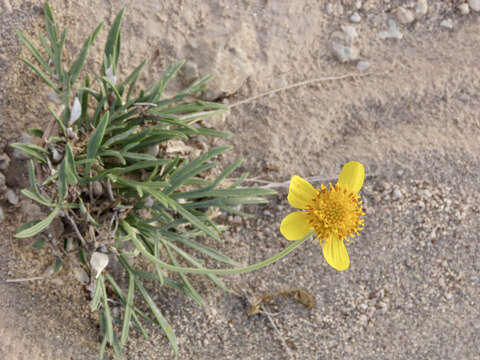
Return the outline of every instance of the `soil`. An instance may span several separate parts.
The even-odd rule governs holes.
[[[167,65],[181,58],[200,63],[194,44],[210,44],[215,40],[242,62],[228,74],[240,86],[221,96],[225,104],[234,104],[250,97],[305,80],[352,73],[356,76],[297,87],[232,107],[228,116],[214,120],[217,128],[234,132],[232,158],[245,158],[243,169],[266,183],[286,182],[294,174],[333,182],[343,164],[352,159],[365,163],[368,176],[362,193],[366,206],[365,228],[359,237],[347,244],[352,266],[345,272],[336,272],[325,263],[319,245],[308,242],[283,260],[258,272],[224,278],[235,294],[228,294],[199,278],[192,277],[208,304],[204,310],[180,294],[159,288],[155,299],[178,336],[181,359],[480,359],[480,246],[478,241],[480,204],[480,125],[477,112],[480,107],[480,12],[461,13],[457,6],[465,1],[429,1],[429,12],[408,24],[399,25],[396,8],[402,4],[415,14],[415,2],[369,0],[363,1],[232,1],[226,0],[139,2],[99,0],[67,1],[51,1],[59,27],[68,27],[67,57],[77,53],[89,32],[102,20],[109,26],[120,8],[126,7],[122,37],[122,71],[124,75],[146,58],[150,61],[142,81],[148,83],[159,77]],[[97,359],[99,343],[96,315],[89,312],[88,296],[68,264],[47,280],[7,284],[6,279],[40,276],[48,271],[55,254],[55,245],[36,251],[30,241],[13,238],[14,229],[34,211],[29,204],[9,205],[5,193],[0,193],[0,205],[5,215],[0,236],[0,359]],[[6,144],[18,139],[25,128],[46,125],[48,89],[16,58],[25,52],[15,37],[14,29],[23,29],[30,37],[42,30],[42,1],[2,0],[0,8],[0,148],[13,159],[8,169],[3,171],[9,187],[18,192],[25,178],[25,163],[14,159]],[[263,260],[289,245],[278,230],[281,219],[292,210],[286,201],[286,187],[278,187],[279,193],[267,206],[252,207],[254,220],[228,219],[233,225],[218,248],[246,265]],[[127,344],[127,359],[173,359],[173,354],[161,330],[147,326],[149,340],[136,333]],[[356,62],[340,63],[332,53],[332,34],[344,25],[354,26],[359,36],[354,40],[360,59],[371,64],[367,71],[356,70]],[[247,316],[248,307],[263,296],[281,291],[259,314]],[[88,65],[96,69],[106,35],[105,28],[95,43]],[[387,19],[396,20],[402,39],[382,39],[377,34],[388,29]],[[311,295],[316,305],[309,310],[292,295],[299,289]],[[355,11],[362,17],[358,24],[349,20]],[[452,28],[445,26],[444,20],[451,20]]]

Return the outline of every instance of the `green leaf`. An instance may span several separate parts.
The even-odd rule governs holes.
[[[30,135],[41,138],[43,135],[43,130],[38,128],[28,128],[27,131]]]
[[[117,15],[113,22],[113,23],[108,34],[104,52],[104,58],[108,60],[106,62],[105,59],[102,68],[104,75],[106,70],[111,65],[114,73],[115,73],[117,68],[117,64],[120,40],[120,30],[122,19],[124,12],[123,8]]]
[[[38,202],[49,207],[53,207],[54,205],[52,202],[41,194],[36,183],[35,167],[33,162],[31,159],[29,162],[29,180],[30,186],[33,190],[33,193],[26,189],[23,189],[21,192],[25,195]]]
[[[55,207],[53,211],[50,213],[48,217],[30,227],[19,232],[14,235],[15,237],[20,238],[28,238],[33,236],[37,234],[46,228],[52,222],[56,215],[59,209],[58,207]]]
[[[170,325],[163,316],[162,314],[153,300],[140,282],[135,278],[135,283],[138,289],[145,300],[146,303],[149,307],[152,313],[167,337],[174,351],[175,355],[178,355],[178,346],[177,342],[176,337]]]
[[[124,346],[128,337],[129,330],[130,326],[130,321],[132,316],[134,304],[133,305],[134,295],[134,290],[135,286],[134,279],[135,279],[133,274],[129,272],[129,284],[126,302],[125,304],[125,311],[124,316],[121,336],[120,341],[121,346]]]
[[[150,93],[150,94],[146,102],[150,102],[155,103],[161,96],[166,86],[171,79],[175,76],[178,71],[184,64],[186,60],[182,60],[178,62],[170,65],[160,81],[150,89],[146,91]]]
[[[28,66],[42,78],[42,80],[56,92],[58,92],[58,88],[57,87],[50,78],[50,77],[28,60],[20,57],[19,59],[23,62]]]
[[[91,35],[87,39],[84,44],[80,53],[77,58],[72,65],[69,71],[69,73],[71,84],[74,84],[78,77],[85,61],[88,51],[91,45],[96,37],[103,26],[103,21],[97,27]]]
[[[177,95],[177,96],[188,95],[192,95],[201,91],[205,89],[204,88],[205,83],[213,77],[212,75],[207,75],[202,77],[195,81],[190,85],[178,94]]]
[[[60,269],[62,265],[62,262],[60,258],[56,257],[54,264],[54,268],[53,269],[54,273],[57,273]]]
[[[92,120],[93,126],[97,126],[99,121],[99,118],[101,113],[104,109],[104,106],[108,99],[107,100],[107,96],[102,94],[101,100],[98,103],[94,114]]]
[[[102,146],[103,148],[108,149],[110,146],[115,144],[123,140],[129,136],[133,133],[138,129],[138,126],[134,126],[132,127],[126,131],[123,132],[108,139]]]
[[[36,239],[34,243],[32,245],[33,248],[37,249],[41,249],[43,246],[45,242],[46,241],[44,237],[39,237],[41,238]]]
[[[126,165],[126,161],[122,154],[118,151],[112,150],[105,150],[99,152],[99,156],[104,157],[114,157],[118,159],[120,161],[121,165]]]
[[[119,87],[119,91],[123,94],[124,90],[128,85],[129,87],[127,94],[126,101],[128,102],[132,93],[139,76],[141,71],[146,63],[145,59],[139,66],[132,71],[132,72],[124,81]]]
[[[237,267],[242,265],[235,261],[215,250],[211,248],[192,240],[182,238],[177,240],[180,242],[216,260]]]
[[[22,231],[40,222],[42,220],[31,220],[31,221],[24,223],[17,227],[15,231],[17,233]]]
[[[179,273],[180,276],[185,286],[189,291],[189,293],[188,293],[192,298],[195,301],[201,306],[205,305],[203,300],[199,294],[191,284],[185,274],[181,273]],[[175,266],[179,265],[175,258],[168,247],[165,241],[162,241],[166,250],[171,261]],[[158,267],[160,272],[161,270],[160,265],[156,264],[157,269]],[[158,241],[157,239],[156,244]]]
[[[100,304],[100,303],[102,296],[102,292],[103,290],[101,285],[101,281],[103,281],[103,275],[100,275],[96,280],[95,284],[95,288],[91,303],[90,302],[90,307],[92,312],[97,310]]]
[[[65,148],[65,155],[64,159],[66,159],[66,169],[65,167],[66,172],[67,184],[71,185],[75,185],[78,181],[78,174],[72,149],[68,143],[67,144]]]
[[[106,324],[106,335],[109,343],[113,346],[114,344],[113,323],[110,308],[108,304],[108,299],[106,291],[106,289],[104,281],[103,276],[99,276],[99,284],[101,288],[104,311],[105,320]]]
[[[18,37],[23,43],[43,68],[50,73],[53,74],[53,72],[48,63],[39,52],[28,39],[21,31],[17,30],[16,32]]]
[[[67,160],[65,156],[60,166],[60,168],[58,172],[58,205],[60,206],[67,194],[68,190],[67,177],[66,175],[65,164]]]
[[[90,159],[96,158],[99,149],[105,133],[105,130],[108,124],[109,120],[109,112],[107,111],[104,115],[98,126],[93,133],[87,145],[87,158]],[[90,164],[87,164],[86,168],[85,176],[89,176],[88,175],[90,168]]]
[[[52,11],[50,6],[47,2],[44,6],[45,23],[47,31],[47,32],[51,45],[52,48],[55,49],[57,44],[58,34],[57,36],[57,31],[54,20]]]
[[[199,156],[191,162],[186,164],[178,169],[171,175],[170,179],[171,187],[164,192],[168,194],[172,192],[190,178],[205,169],[200,168],[204,165],[203,163],[212,158],[218,155],[231,149],[231,146],[222,146],[211,149],[207,152]]]
[[[62,122],[54,111],[54,110],[49,107],[47,108],[54,117],[58,125],[62,132],[63,136],[67,137],[67,133],[66,128],[63,122]]]

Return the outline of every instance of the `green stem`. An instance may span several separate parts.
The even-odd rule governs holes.
[[[302,239],[294,242],[286,248],[274,256],[259,263],[242,268],[236,269],[209,269],[201,268],[203,269],[174,266],[160,260],[149,252],[146,249],[136,235],[134,229],[126,221],[122,221],[121,225],[130,236],[137,249],[147,258],[156,264],[168,270],[183,273],[212,274],[222,275],[233,274],[237,274],[257,270],[267,266],[284,257],[294,250],[309,238],[311,234],[309,234]]]

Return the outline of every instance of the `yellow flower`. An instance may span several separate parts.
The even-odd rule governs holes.
[[[319,239],[319,243],[323,243],[323,254],[328,264],[337,270],[342,271],[349,267],[349,257],[344,242],[350,240],[347,236],[353,237],[363,229],[364,220],[359,217],[365,215],[362,208],[362,202],[358,194],[364,182],[365,172],[364,166],[360,163],[355,161],[351,161],[343,166],[336,185],[329,184],[329,189],[322,184],[320,189],[316,189],[306,180],[296,175],[292,177],[290,184],[288,198],[290,205],[298,209],[307,210],[290,213],[281,221],[280,230],[283,236],[288,240],[300,240],[313,230],[317,235],[315,240]]]

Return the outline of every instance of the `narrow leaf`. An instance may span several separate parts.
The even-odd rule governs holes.
[[[49,215],[49,216],[32,226],[15,234],[14,236],[18,238],[28,238],[33,236],[37,234],[46,228],[52,222],[56,215],[59,210],[57,206]]]

